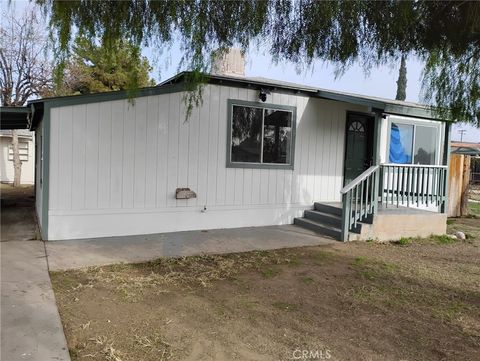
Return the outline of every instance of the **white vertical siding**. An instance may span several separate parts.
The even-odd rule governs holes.
[[[115,101],[110,103],[111,112],[110,163],[110,208],[121,208],[123,204],[123,169],[124,147],[124,101]]]
[[[156,208],[157,190],[157,166],[156,168],[158,154],[157,149],[158,134],[159,104],[159,97],[151,97],[146,99],[147,100],[146,107],[146,119],[147,123],[146,128],[146,153],[145,157],[146,161],[145,182],[145,189],[146,193],[145,202],[145,208]]]
[[[190,119],[185,120],[184,93],[176,93],[138,98],[133,102],[122,100],[53,108],[51,113],[50,206],[49,239],[62,239],[194,229],[289,223],[305,209],[311,207],[314,201],[339,201],[343,177],[344,137],[347,110],[359,111],[363,109],[344,103],[272,92],[267,103],[295,106],[297,110],[297,124],[293,170],[226,168],[227,143],[227,99],[257,101],[258,92],[254,90],[212,85],[204,88],[203,105],[193,109]],[[197,193],[197,199],[175,200],[176,187],[189,187]],[[208,212],[200,212],[205,206]]]

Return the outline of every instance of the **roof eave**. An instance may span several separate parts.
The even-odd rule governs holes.
[[[0,109],[0,118],[1,120],[0,125],[0,129],[4,130],[21,129],[28,129],[28,119],[30,115],[30,107],[14,107],[2,106]]]

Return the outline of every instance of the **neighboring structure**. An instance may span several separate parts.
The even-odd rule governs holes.
[[[451,153],[453,154],[457,154],[468,155],[476,157],[480,156],[480,143],[466,142],[452,141],[451,144]]]
[[[43,239],[54,240],[143,234],[204,229],[290,224],[294,222],[338,239],[386,239],[445,232],[446,181],[450,124],[438,120],[422,105],[325,90],[312,87],[260,78],[219,75],[210,75],[203,91],[203,105],[194,109],[189,119],[185,118],[185,73],[181,73],[156,87],[141,89],[132,103],[125,92],[117,92],[36,100],[29,103],[30,127],[36,132],[41,156],[37,157],[37,212]]]
[[[35,151],[34,133],[26,129],[24,130],[18,130],[20,160],[22,161],[21,176],[21,184],[34,184]],[[3,183],[13,183],[14,179],[13,150],[12,145],[12,135],[11,130],[0,130],[0,181]]]
[[[449,174],[449,198],[448,217],[458,217],[468,215],[469,210],[468,207],[470,184],[480,183],[480,143],[465,142],[451,141],[451,154]]]

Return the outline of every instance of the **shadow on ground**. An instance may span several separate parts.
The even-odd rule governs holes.
[[[0,184],[1,198],[1,241],[17,241],[36,240],[38,236],[35,212],[35,207],[34,186],[28,186],[12,187],[10,184]]]

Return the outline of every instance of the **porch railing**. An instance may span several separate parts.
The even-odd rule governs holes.
[[[430,208],[441,207],[445,204],[447,194],[446,189],[447,166],[435,165],[386,164],[381,164],[381,203],[386,207],[397,206]]]
[[[442,212],[445,208],[447,195],[446,186],[447,166],[437,165],[383,164],[370,167],[341,190],[342,200],[342,240],[347,241],[348,233],[358,227],[358,223],[377,213],[380,202],[384,207],[397,207],[401,206],[423,208],[435,207]]]
[[[356,228],[358,223],[377,212],[378,203],[378,193],[380,177],[379,171],[380,167],[377,165],[370,167],[341,190],[342,198],[342,240],[347,241],[349,231]]]

